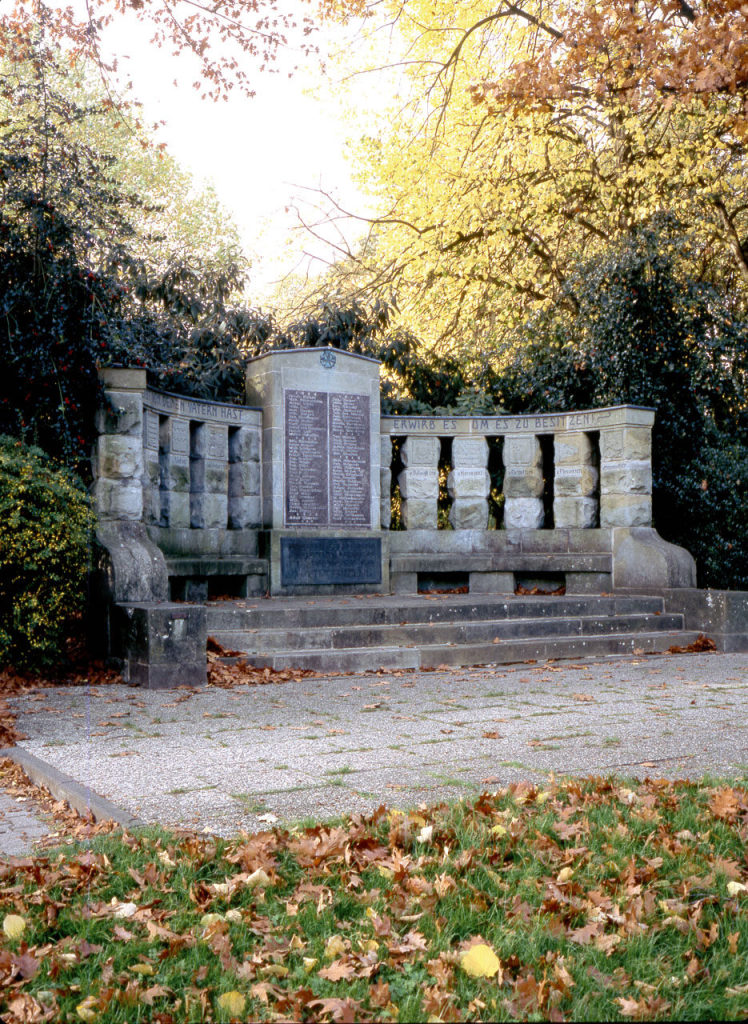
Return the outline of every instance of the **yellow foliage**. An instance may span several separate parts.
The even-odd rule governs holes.
[[[473,977],[494,977],[500,969],[500,961],[491,947],[485,944],[476,944],[461,954],[460,965],[464,972]]]
[[[16,940],[20,939],[24,932],[27,924],[22,916],[14,914],[7,914],[3,921],[3,930],[7,937],[12,940]]]
[[[240,1017],[244,1012],[246,1002],[245,997],[242,993],[236,990],[231,990],[220,995],[217,1000],[218,1007],[223,1011],[233,1017]]]

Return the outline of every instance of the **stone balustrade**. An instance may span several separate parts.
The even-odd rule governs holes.
[[[258,531],[261,521],[261,410],[248,407],[199,400],[148,389],[145,370],[112,368],[101,371],[107,402],[98,413],[98,435],[93,454],[93,496],[100,541],[118,567],[112,587],[118,601],[163,600],[165,595],[182,600],[204,600],[212,585],[220,591],[241,594],[264,592],[267,584],[267,562],[258,557]]]
[[[115,369],[102,371],[109,406],[101,409],[98,422],[99,433],[93,457],[95,507],[101,521],[124,520],[172,530],[237,529],[258,528],[261,514],[260,475],[260,448],[261,412],[255,409],[188,398],[147,389],[145,370]]]
[[[507,529],[650,527],[652,522],[651,434],[654,411],[628,405],[582,412],[492,417],[390,416],[381,417],[382,447],[381,481],[383,529],[391,524],[386,496],[392,485],[392,440],[398,439],[403,470],[397,477],[401,507],[401,524],[405,530],[437,529],[438,476],[446,441],[451,445],[447,486],[451,502],[449,521],[454,530],[485,530],[489,522],[489,439],[498,439],[501,447],[501,472],[503,500],[503,526]]]

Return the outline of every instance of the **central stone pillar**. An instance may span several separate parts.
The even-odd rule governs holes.
[[[265,550],[270,559],[270,589],[273,594],[356,592],[378,592],[388,588],[388,558],[380,528],[380,422],[379,361],[331,348],[277,350],[251,360],[247,370],[247,402],[263,410],[262,453],[262,510]]]
[[[454,437],[452,444],[452,456],[453,468],[448,477],[447,484],[453,502],[450,512],[450,521],[454,529],[469,529],[486,530],[488,522],[488,507],[487,498],[490,491],[490,477],[487,469],[488,457],[488,444],[484,437]]]
[[[436,437],[408,436],[401,447],[401,459],[405,468],[398,477],[401,496],[401,519],[406,530],[437,529],[437,509],[439,490],[438,466],[440,453],[440,440]]]
[[[554,463],[555,467],[554,494],[554,521],[557,528],[566,527],[587,529],[595,526],[598,515],[598,503],[595,496],[600,478],[595,464],[595,455],[590,437],[584,432],[568,431],[556,434],[554,441]]]
[[[542,451],[538,438],[534,435],[506,436],[503,449],[503,458],[505,467],[504,482],[505,505],[504,514],[504,524],[506,529],[540,529],[544,522],[543,492],[544,487]]]

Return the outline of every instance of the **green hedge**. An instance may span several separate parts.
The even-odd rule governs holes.
[[[83,606],[90,534],[93,522],[87,494],[81,482],[68,471],[59,467],[39,449],[7,437],[0,437],[0,623],[0,665],[37,669],[59,660],[68,620]]]

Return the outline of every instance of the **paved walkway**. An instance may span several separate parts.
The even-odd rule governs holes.
[[[31,798],[15,797],[0,789],[0,853],[6,856],[26,856],[32,849],[34,844],[48,835],[50,831],[50,826],[41,814],[37,812]]]
[[[256,830],[276,820],[287,822],[370,810],[381,804],[409,806],[467,795],[523,778],[542,780],[550,773],[579,775],[612,773],[697,778],[705,775],[748,776],[748,654],[731,655],[673,655],[459,669],[446,672],[393,671],[379,674],[324,676],[278,685],[149,692],[124,686],[48,690],[13,698],[25,749],[142,820],[231,834],[241,829]],[[0,849],[8,850],[0,830]]]

